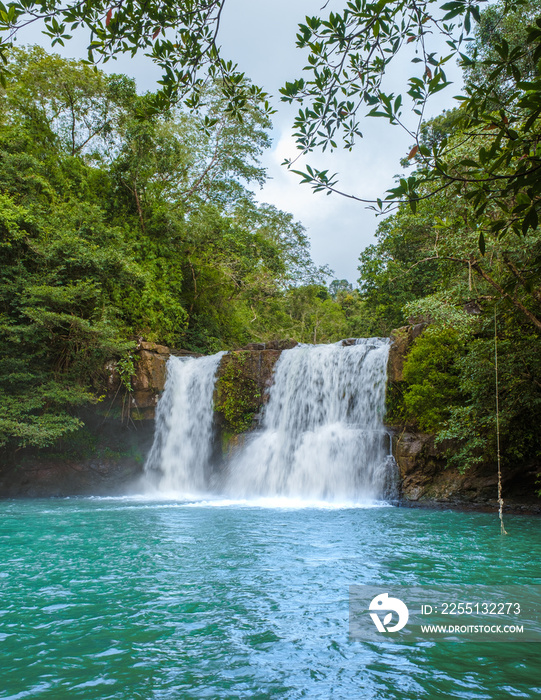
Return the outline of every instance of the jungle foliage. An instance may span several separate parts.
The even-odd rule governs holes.
[[[35,47],[10,51],[6,87],[0,91],[0,325],[3,341],[3,364],[0,382],[0,445],[46,446],[80,426],[79,407],[100,400],[104,383],[103,369],[107,360],[129,358],[138,337],[205,353],[283,337],[327,342],[348,334],[353,299],[333,300],[324,283],[328,272],[313,265],[304,228],[287,213],[256,202],[248,186],[263,184],[266,175],[258,159],[269,143],[269,120],[258,107],[258,98],[245,105],[242,123],[230,116],[218,86],[207,87],[204,108],[190,114],[176,107],[142,120],[140,113],[154,96],[137,94],[133,81],[121,75],[108,75],[84,63],[66,60]]]
[[[440,173],[441,190],[416,202],[415,213],[407,202],[378,226],[377,242],[361,253],[359,285],[366,312],[372,319],[371,332],[384,334],[409,322],[426,324],[426,330],[415,342],[404,365],[405,388],[392,412],[422,431],[437,433],[437,441],[451,440],[451,461],[461,468],[496,458],[496,347],[498,354],[499,414],[502,460],[509,465],[539,464],[541,445],[538,426],[541,413],[541,233],[537,221],[539,174],[534,189],[525,183],[526,195],[512,188],[495,194],[493,181],[484,183],[483,176],[471,174],[480,153],[489,154],[502,117],[512,113],[517,134],[504,137],[513,142],[522,139],[523,149],[510,156],[508,173],[525,165],[532,169],[539,154],[539,114],[527,116],[516,93],[528,82],[538,83],[541,75],[540,56],[533,52],[517,52],[528,46],[529,27],[539,10],[534,2],[523,4],[519,12],[504,14],[504,3],[494,3],[481,13],[466,66],[465,83],[470,88],[494,77],[487,66],[499,56],[502,45],[521,62],[519,74],[498,72],[499,82],[493,81],[493,100],[486,103],[486,118],[492,114],[494,126],[478,134],[463,118],[467,105],[447,112],[422,125],[420,142],[428,148],[443,140],[461,161],[460,170],[466,179],[451,197],[447,173]],[[402,163],[413,170],[415,179],[426,165],[416,154]],[[486,187],[481,213],[479,199],[472,195],[470,176],[477,180],[475,187]],[[433,191],[425,182],[418,193]]]
[[[445,189],[450,196],[467,195],[480,224],[479,243],[482,249],[487,231],[498,235],[537,227],[541,202],[539,136],[539,117],[541,113],[541,85],[535,69],[541,55],[541,23],[535,3],[530,0],[503,0],[496,10],[485,0],[345,0],[324,6],[298,26],[295,45],[307,55],[302,77],[286,82],[281,91],[282,100],[300,105],[295,124],[295,137],[302,156],[318,149],[353,148],[362,135],[361,124],[365,116],[383,119],[405,130],[414,142],[410,154],[418,166],[412,175],[400,179],[385,195],[370,201],[378,211],[387,211],[406,201],[414,212],[419,202]],[[87,44],[89,63],[107,62],[118,53],[136,54],[142,51],[162,69],[161,89],[138,108],[139,117],[160,112],[181,101],[190,108],[200,107],[209,84],[217,85],[226,113],[239,119],[255,107],[263,118],[272,112],[265,92],[250,82],[237,66],[222,55],[219,39],[220,19],[228,0],[193,0],[176,4],[160,0],[111,3],[107,0],[96,0],[65,4],[55,0],[12,0],[0,4],[0,81],[10,74],[2,62],[22,29],[37,22],[54,47],[75,39]],[[428,144],[422,138],[427,105],[432,97],[450,85],[446,73],[449,63],[458,60],[471,75],[460,98],[462,105],[456,117],[460,122],[463,141],[471,146],[466,158],[456,142],[443,138]],[[308,166],[296,172],[317,191],[338,192],[338,174]],[[411,63],[411,72],[400,92],[390,90],[388,79],[391,67]],[[208,128],[217,125],[216,115],[208,114],[205,123]],[[356,200],[369,202],[363,194],[347,193]],[[478,54],[467,49],[475,37]],[[495,205],[496,216],[486,211]],[[512,18],[519,18],[517,31]]]
[[[44,445],[77,426],[76,406],[95,399],[103,358],[126,353],[136,335],[207,352],[249,341],[291,336],[308,343],[353,335],[382,335],[409,321],[422,321],[430,327],[417,342],[404,369],[408,380],[401,410],[411,424],[453,440],[461,467],[495,457],[495,339],[499,348],[502,447],[507,460],[528,463],[540,458],[538,422],[541,382],[538,347],[541,328],[541,242],[538,223],[541,204],[541,17],[533,0],[505,0],[490,4],[477,0],[349,0],[341,10],[306,18],[297,35],[297,46],[308,52],[304,77],[285,84],[281,99],[299,104],[295,133],[301,153],[352,146],[362,137],[359,121],[367,115],[405,129],[411,135],[411,149],[402,166],[410,168],[391,190],[372,203],[378,212],[395,211],[379,227],[377,242],[362,253],[358,291],[339,279],[326,288],[323,273],[310,263],[304,231],[287,214],[256,204],[246,188],[265,179],[257,158],[268,142],[268,97],[220,55],[217,38],[224,1],[178,3],[63,3],[14,0],[0,6],[2,81],[0,160],[0,221],[3,255],[0,321],[8,350],[2,384],[1,440]],[[44,18],[52,44],[69,41],[72,30],[90,29],[89,62],[106,61],[119,51],[148,53],[163,69],[162,87],[155,95],[137,96],[132,81],[40,53],[9,49],[21,26]],[[447,86],[446,65],[458,57],[466,76],[460,106],[427,123],[424,114],[429,99]],[[307,166],[299,175],[317,191],[339,192],[337,175]],[[401,94],[390,93],[385,80],[390,66],[405,59],[412,62],[411,76]],[[182,98],[192,114],[177,106]]]

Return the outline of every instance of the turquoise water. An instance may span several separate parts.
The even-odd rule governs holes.
[[[0,503],[0,698],[160,699],[167,698],[373,698],[409,700],[420,698],[539,698],[541,694],[541,644],[489,644],[420,643],[412,647],[348,641],[348,588],[350,584],[541,583],[541,520],[517,516],[507,518],[508,537],[501,538],[495,515],[391,508],[277,508],[238,504],[186,504],[116,499],[70,499]]]

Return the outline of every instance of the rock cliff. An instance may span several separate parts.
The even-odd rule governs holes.
[[[388,366],[387,407],[387,423],[392,433],[392,452],[398,467],[401,504],[407,506],[482,508],[492,510],[497,508],[498,478],[496,464],[484,464],[461,473],[458,469],[447,465],[446,452],[453,449],[453,445],[447,441],[436,445],[434,436],[418,432],[404,421],[400,400],[404,387],[403,367],[405,359],[415,339],[424,331],[426,323],[401,328],[392,332]],[[536,494],[539,489],[537,481],[537,469],[519,467],[515,469],[504,469],[502,473],[503,497],[507,511],[541,513],[541,500]]]
[[[23,449],[3,460],[0,466],[0,497],[40,497],[86,495],[103,495],[129,492],[136,484],[142,473],[144,462],[153,440],[155,407],[165,384],[167,361],[172,351],[165,346],[141,341],[133,354],[134,374],[128,386],[122,382],[116,361],[111,361],[104,367],[106,395],[94,406],[88,407],[79,413],[86,427],[60,441],[53,449],[43,450]]]
[[[0,497],[26,497],[119,493],[129,491],[141,476],[145,458],[152,443],[155,409],[166,380],[166,363],[171,354],[193,356],[197,354],[152,343],[141,341],[133,355],[134,373],[129,384],[122,382],[116,363],[110,362],[106,367],[107,396],[100,404],[80,414],[87,427],[48,452],[23,450],[14,458],[0,465]],[[401,504],[409,506],[470,507],[496,508],[497,474],[495,465],[484,465],[461,474],[458,470],[447,466],[445,453],[452,445],[436,445],[433,436],[417,432],[405,423],[402,415],[400,398],[404,388],[403,365],[412,343],[424,331],[425,323],[393,330],[388,364],[387,423],[392,436],[392,448],[398,471]],[[268,395],[274,369],[282,351],[295,346],[294,340],[252,343],[223,357],[218,372],[215,394],[216,424],[222,440],[219,450],[225,456],[242,444],[247,433],[256,427]],[[503,472],[503,493],[507,510],[541,512],[541,501],[536,495],[536,469],[517,468]],[[353,344],[356,339],[345,339],[343,345]]]
[[[154,420],[155,410],[160,395],[164,390],[166,378],[166,367],[167,361],[171,355],[180,356],[201,356],[199,354],[183,350],[172,349],[166,346],[140,340],[133,354],[133,362],[134,372],[128,386],[123,385],[117,367],[117,363],[113,361],[108,363],[105,368],[107,376],[107,395],[109,401],[118,408],[122,404],[122,412],[127,419],[138,420]]]
[[[274,367],[281,353],[279,349],[243,349],[228,354],[223,357],[218,370],[214,402],[216,413],[223,427],[228,433],[237,434],[248,431],[257,425],[262,407],[268,398],[268,391],[271,384]]]
[[[98,404],[80,412],[85,427],[49,450],[21,450],[0,464],[0,497],[39,497],[125,493],[135,489],[143,471],[144,462],[153,441],[155,411],[158,400],[165,387],[167,359],[171,356],[200,356],[194,353],[140,340],[132,355],[134,374],[123,382],[116,361],[110,361],[105,365],[104,380],[106,394]],[[256,426],[271,383],[274,366],[282,350],[296,346],[296,341],[284,340],[265,343],[253,343],[224,356],[219,370],[215,397],[217,426],[223,438],[222,450],[226,453],[242,442],[245,433]]]

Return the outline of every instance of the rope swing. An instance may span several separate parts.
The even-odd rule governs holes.
[[[496,427],[497,449],[498,484],[499,517],[502,535],[508,534],[505,529],[503,519],[503,510],[504,502],[502,496],[501,462],[500,451],[500,438],[499,415],[499,388],[498,365],[498,352],[497,329],[497,318],[496,305],[494,308],[494,339],[495,361],[495,384],[496,406]]]

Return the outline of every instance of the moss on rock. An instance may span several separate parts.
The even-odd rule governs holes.
[[[238,351],[225,357],[220,370],[216,386],[216,397],[215,410],[222,414],[228,429],[235,434],[247,431],[251,428],[255,415],[260,407],[261,391],[257,381],[251,374],[247,366],[251,351]]]
[[[253,427],[268,396],[267,390],[271,383],[274,366],[280,355],[280,350],[241,350],[225,355],[222,359],[218,372],[215,394],[215,411],[222,416],[223,424],[223,433],[237,434],[248,431]]]

